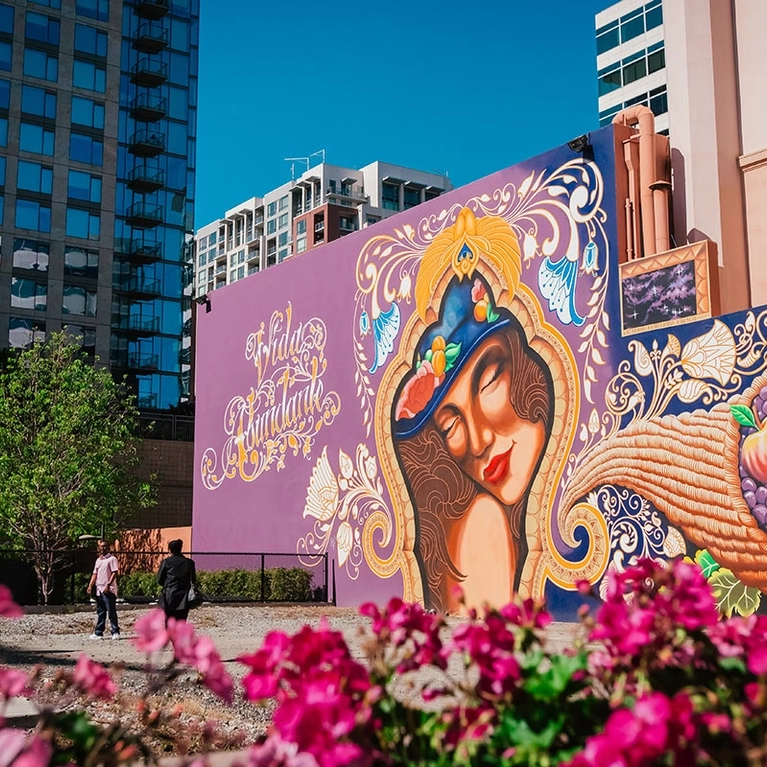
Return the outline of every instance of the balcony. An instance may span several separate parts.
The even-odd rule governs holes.
[[[120,292],[129,293],[135,298],[143,300],[161,296],[161,284],[159,279],[149,279],[142,276],[132,276],[121,280],[115,285],[115,289]]]
[[[120,351],[112,354],[111,359],[112,366],[120,369],[139,371],[150,371],[157,370],[159,366],[159,359],[158,355],[143,353],[129,353],[126,351]]]
[[[143,18],[157,20],[163,17],[169,10],[170,0],[137,0],[134,9],[135,13]]]
[[[317,232],[323,232],[324,230],[324,223],[325,222],[321,221],[314,224],[314,231]]]
[[[129,224],[134,227],[144,229],[153,227],[163,222],[163,207],[156,205],[143,202],[137,202],[130,206],[126,213],[126,219]]]
[[[142,93],[137,96],[131,104],[130,111],[131,116],[136,120],[142,122],[155,122],[167,116],[167,99],[163,97]]]
[[[130,78],[131,82],[141,87],[156,87],[163,84],[167,80],[168,74],[168,67],[165,63],[153,60],[147,57],[141,57],[131,71]]]
[[[226,272],[227,268],[227,264],[223,264],[216,267],[215,274],[218,275]]]
[[[130,189],[136,192],[143,194],[151,193],[161,189],[164,185],[164,171],[159,169],[151,168],[144,166],[136,166],[129,172],[127,184]]]
[[[146,395],[139,395],[137,398],[137,405],[139,409],[155,409],[157,406],[157,394],[148,394]]]
[[[131,261],[137,264],[146,264],[156,262],[162,258],[162,244],[156,241],[143,238],[135,238],[130,241],[126,254]]]
[[[339,218],[339,226],[340,230],[346,233],[356,231],[357,229],[357,223],[358,222],[343,218]]]
[[[144,157],[154,157],[165,151],[165,133],[142,129],[135,132],[129,140],[129,152],[137,156]]]
[[[346,201],[353,201],[356,203],[368,201],[368,195],[366,195],[362,186],[358,184],[342,184],[340,188],[327,188],[326,193],[327,197],[332,198],[340,198]]]
[[[121,318],[117,326],[117,329],[126,333],[137,336],[153,335],[160,332],[160,317],[145,317],[138,315],[129,315],[131,316]]]
[[[132,44],[133,49],[137,50],[144,53],[152,54],[160,52],[168,46],[169,38],[168,30],[160,24],[149,21],[140,24]]]

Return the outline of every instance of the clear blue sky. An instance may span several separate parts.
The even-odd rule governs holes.
[[[425,170],[446,171],[458,187],[563,143],[598,126],[594,26],[594,14],[612,4],[612,0],[490,0],[486,2],[457,2],[453,0],[388,0],[378,3],[355,0],[201,0],[196,223],[198,229],[249,196],[259,196],[290,179],[290,163],[283,160],[325,149],[327,162],[355,168],[377,160]]]

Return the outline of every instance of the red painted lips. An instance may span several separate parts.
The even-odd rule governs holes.
[[[509,458],[513,448],[513,444],[509,450],[493,458],[484,470],[483,475],[484,480],[490,484],[495,485],[503,481],[507,476],[509,472],[510,464]]]

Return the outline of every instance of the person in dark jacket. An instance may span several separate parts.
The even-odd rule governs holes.
[[[169,542],[169,547],[170,556],[162,561],[158,572],[157,581],[163,587],[160,603],[166,615],[166,620],[171,617],[181,620],[186,620],[189,611],[188,596],[190,586],[196,585],[196,570],[194,560],[182,555],[182,539],[176,539]]]

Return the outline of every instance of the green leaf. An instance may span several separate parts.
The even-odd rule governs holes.
[[[705,578],[708,580],[713,573],[720,569],[720,565],[707,550],[697,550],[695,556],[695,562],[701,569]]]
[[[741,616],[746,617],[756,612],[760,604],[761,598],[761,593],[758,588],[744,585],[728,568],[721,568],[712,575],[709,581],[720,612],[730,618],[734,612]]]
[[[424,358],[425,360],[430,362],[432,358],[433,354],[432,349],[428,349],[424,354]]]
[[[745,405],[736,404],[730,406],[730,412],[734,418],[740,425],[757,428],[757,426],[751,409]]]
[[[722,669],[728,672],[734,672],[745,673],[747,669],[745,664],[741,658],[735,657],[724,657],[720,656],[718,663]]]
[[[498,313],[495,311],[493,306],[489,302],[487,310],[487,322],[491,323],[496,321],[499,317]]]
[[[445,367],[452,367],[456,360],[460,354],[461,348],[461,344],[450,343],[446,346],[445,350],[445,354],[447,366]]]

